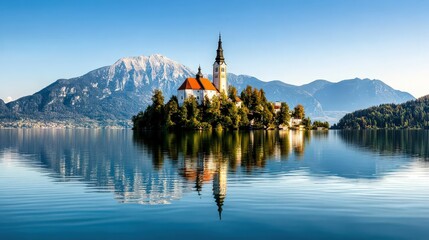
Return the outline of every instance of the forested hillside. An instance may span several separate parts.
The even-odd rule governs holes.
[[[369,129],[392,128],[406,128],[429,129],[429,94],[427,96],[401,104],[383,104],[378,106],[356,111],[346,115],[340,120],[338,124],[333,126],[333,128],[346,129]]]

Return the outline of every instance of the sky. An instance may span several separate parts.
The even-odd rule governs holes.
[[[121,57],[148,55],[159,53],[179,62],[196,71],[200,63],[204,74],[210,74],[216,53],[218,34],[222,32],[223,48],[229,72],[254,76],[265,81],[280,80],[290,84],[301,85],[321,78],[334,82],[346,79],[361,78],[379,79],[396,89],[409,92],[417,98],[429,93],[429,0],[235,0],[203,1],[189,0],[173,1],[161,0],[153,1],[121,0],[60,0],[14,1],[0,0],[0,99],[7,101],[35,93],[58,79],[77,77],[97,68],[112,64]]]

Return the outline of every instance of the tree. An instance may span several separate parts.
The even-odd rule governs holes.
[[[253,105],[252,98],[252,87],[248,85],[247,85],[245,89],[241,92],[241,100],[243,101],[243,105],[244,105],[249,108],[249,106]]]
[[[336,127],[343,129],[368,128],[372,129],[383,128],[390,128],[394,129],[401,128],[428,128],[425,124],[429,119],[428,113],[429,111],[429,95],[416,100],[407,102],[399,105],[393,104],[383,104],[378,106],[356,111],[345,115],[339,122]]]
[[[276,122],[278,126],[281,125],[287,124],[288,126],[290,119],[290,110],[288,104],[284,102],[281,103],[280,111],[277,113],[276,118]]]
[[[262,118],[261,119],[263,126],[268,127],[274,123],[274,108],[272,104],[267,104],[269,105],[264,106],[261,115]]]
[[[155,90],[152,98],[152,104],[148,106],[145,110],[132,117],[133,125],[136,130],[142,129],[177,128],[187,128],[191,129],[196,128],[231,128],[236,129],[241,127],[245,128],[249,127],[251,122],[253,128],[273,127],[275,123],[276,125],[288,123],[290,118],[289,107],[286,103],[282,103],[279,114],[275,113],[273,104],[267,100],[264,90],[255,88],[248,86],[241,92],[242,102],[240,109],[237,107],[235,102],[237,94],[237,90],[233,86],[229,87],[228,96],[223,93],[210,99],[205,98],[203,104],[199,105],[196,99],[192,97],[185,99],[183,106],[179,107],[177,97],[173,95],[168,102],[164,105],[164,98],[160,90]],[[301,117],[305,116],[302,105],[298,105],[295,109],[294,113]]]
[[[247,107],[245,106],[241,106],[243,107],[238,108],[238,114],[240,117],[240,122],[239,127],[249,127],[250,122],[248,118],[249,111]]]
[[[157,89],[156,89],[151,99],[152,101],[152,106],[155,108],[162,108],[164,104],[164,97],[161,90]]]
[[[323,122],[319,121],[315,121],[313,124],[313,129],[316,129],[320,127],[328,129],[329,127],[329,123],[327,121]]]
[[[187,124],[186,126],[190,128],[196,128],[200,127],[201,116],[200,113],[198,106],[198,103],[195,97],[191,96],[184,101],[184,105],[183,105],[186,110],[187,114]]]
[[[295,107],[293,113],[293,117],[297,119],[302,119],[302,121],[305,117],[305,111],[303,105],[299,104],[296,106]]]
[[[230,85],[229,85],[228,90],[228,97],[232,100],[230,101],[236,102],[237,92],[237,90],[234,86]]]
[[[304,118],[302,121],[303,126],[304,125],[306,129],[311,129],[311,121],[309,117],[306,117],[308,118]]]
[[[179,108],[177,98],[176,96],[172,96],[172,97],[165,106],[165,111],[166,119],[165,123],[167,128],[171,128],[176,127],[180,120],[179,115]]]
[[[164,99],[163,95],[161,91],[157,89],[158,90],[155,90],[153,95],[152,98],[152,113],[148,113],[152,116],[150,117],[151,121],[150,121],[152,128],[160,128],[164,125],[165,121],[164,116]]]

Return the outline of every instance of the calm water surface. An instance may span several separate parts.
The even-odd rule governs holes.
[[[273,238],[306,239],[429,239],[429,131],[351,131],[307,132],[287,131],[160,133],[133,134],[131,130],[52,130],[0,129],[0,239],[163,239],[167,238],[212,239],[242,238],[251,239]]]

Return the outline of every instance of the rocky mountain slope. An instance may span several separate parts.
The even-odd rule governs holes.
[[[6,104],[0,100],[0,122],[15,122],[20,119],[29,120],[36,122],[54,122],[58,121],[70,123],[73,127],[75,125],[92,126],[95,122],[99,125],[114,124],[127,125],[131,116],[144,109],[151,101],[151,96],[154,89],[161,89],[167,100],[171,95],[176,94],[178,88],[185,78],[193,76],[194,72],[187,67],[162,55],[156,55],[121,58],[111,66],[101,67],[82,76],[70,79],[60,79],[35,94],[21,98]],[[303,104],[309,117],[320,119],[327,119],[333,122],[337,120],[347,112],[384,103],[398,103],[414,99],[410,94],[395,90],[378,80],[359,79],[347,80],[336,83],[320,80],[300,86],[291,85],[280,81],[265,82],[251,76],[230,74],[228,76],[229,84],[236,86],[239,92],[248,85],[258,88],[263,88],[269,100],[274,101],[285,101],[292,107],[299,103]],[[340,111],[339,116],[330,116],[331,111]]]
[[[1,98],[0,100],[0,118],[4,117],[8,117],[10,114],[10,112],[4,101]]]
[[[154,89],[162,89],[167,96],[176,92],[179,84],[187,77],[193,75],[190,69],[161,55],[152,55],[148,57],[144,56],[124,58],[120,59],[112,65],[94,70],[80,77],[69,79],[60,79],[35,94],[21,98],[13,102],[6,104],[12,115],[21,118],[32,118],[38,120],[49,120],[88,119],[99,121],[111,120],[128,121],[132,115],[143,109],[149,102]]]

